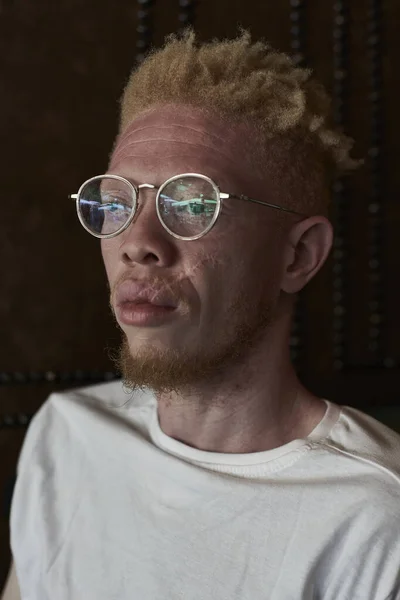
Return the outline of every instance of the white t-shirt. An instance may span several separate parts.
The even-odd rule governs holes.
[[[151,392],[127,395],[120,380],[51,395],[32,419],[20,454],[10,516],[11,546],[23,600],[396,600],[400,598],[400,435],[357,409],[328,402],[325,417],[306,439],[297,439],[273,450],[246,454],[224,454],[198,450],[170,438],[159,429],[156,400]]]

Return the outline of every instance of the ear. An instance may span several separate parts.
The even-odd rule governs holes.
[[[316,274],[321,268],[325,262],[331,249],[333,240],[333,228],[329,220],[322,216],[313,216],[297,223],[292,227],[288,233],[284,267],[281,289],[287,293],[293,294],[299,292]]]

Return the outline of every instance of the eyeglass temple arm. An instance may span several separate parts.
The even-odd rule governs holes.
[[[72,200],[76,200],[78,196],[78,194],[69,194],[68,197],[68,199]]]
[[[299,216],[307,216],[302,213],[285,208],[279,205],[277,205],[256,200],[248,197],[244,195],[236,195],[225,193],[220,193],[220,197],[223,199],[224,198],[228,199],[229,198],[233,198],[241,200],[244,200],[256,203],[281,210],[287,212],[298,215]]]

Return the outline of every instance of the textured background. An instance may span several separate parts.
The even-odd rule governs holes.
[[[328,264],[302,295],[296,315],[292,343],[293,358],[303,379],[314,391],[340,403],[360,407],[399,429],[400,352],[399,335],[400,213],[396,190],[400,189],[398,95],[399,89],[400,5],[393,0],[354,0],[350,2],[327,0],[269,0],[201,0],[195,5],[188,0],[165,0],[151,3],[120,0],[116,3],[90,0],[0,0],[1,168],[0,266],[1,270],[0,325],[0,590],[10,562],[8,519],[9,500],[17,458],[29,419],[52,391],[115,377],[106,351],[120,339],[108,310],[108,293],[98,240],[88,235],[77,221],[74,204],[66,198],[88,177],[104,172],[117,125],[118,100],[130,69],[151,42],[158,47],[166,35],[193,21],[201,39],[235,35],[239,24],[250,28],[255,39],[264,37],[281,50],[294,54],[300,64],[311,66],[334,97],[336,119],[357,141],[353,155],[366,158],[366,166],[350,178],[335,184],[332,217],[336,228],[337,242]]]

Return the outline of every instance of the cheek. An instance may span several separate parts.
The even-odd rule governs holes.
[[[109,282],[112,282],[113,278],[113,274],[117,268],[117,251],[114,244],[111,244],[112,240],[106,240],[101,240],[101,252],[105,268]]]
[[[186,248],[186,252],[182,254],[182,266],[179,270],[180,277],[188,284],[192,301],[196,296],[196,309],[200,310],[203,316],[207,315],[207,321],[217,309],[219,305],[224,306],[232,292],[232,271],[234,270],[235,260],[231,252],[221,244],[221,240],[215,241],[210,237],[207,244],[203,242]],[[184,290],[186,285],[182,281]]]
[[[203,270],[199,278],[205,287],[204,291],[208,300],[214,308],[219,305],[223,308],[228,305],[232,298],[236,297],[243,289],[246,285],[246,275],[248,268],[247,256],[241,243],[232,243],[233,239],[232,237],[229,244],[220,245],[210,252],[207,257],[203,256],[202,266]]]
[[[107,265],[109,261],[110,251],[108,250],[111,250],[107,247],[106,240],[102,240],[100,241],[101,247],[101,252],[104,264],[107,271]]]
[[[261,230],[254,227],[252,231],[248,230],[243,235],[238,248],[239,251],[235,255],[237,263],[236,268],[237,278],[241,278],[241,288],[246,295],[252,294],[256,297],[265,296],[275,296],[280,288],[282,276],[283,252],[282,245],[276,232],[269,229]]]

